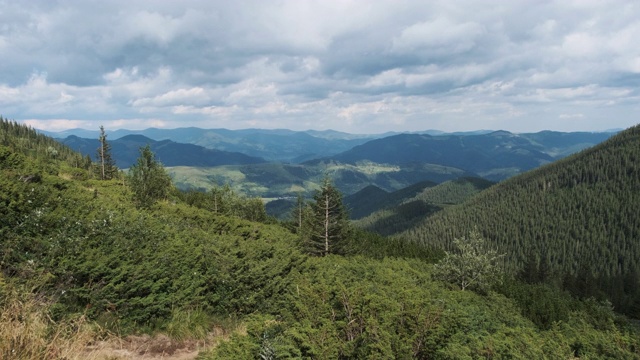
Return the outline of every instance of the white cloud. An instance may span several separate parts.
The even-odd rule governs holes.
[[[208,101],[208,97],[205,91],[202,87],[193,87],[195,88],[172,90],[163,94],[152,97],[141,98],[133,101],[132,104],[135,107],[143,107],[148,106],[161,107],[191,104],[196,104]]]
[[[559,117],[561,119],[576,119],[576,118],[580,119],[585,117],[584,114],[579,113],[576,113],[572,114],[560,114]]]
[[[483,26],[474,22],[455,23],[447,18],[439,17],[433,21],[416,23],[402,30],[401,34],[392,40],[392,51],[407,54],[412,54],[416,52],[428,52],[434,55],[447,55],[449,56],[462,53],[471,49],[476,45],[476,40],[486,32]]]
[[[20,4],[0,0],[0,50],[4,56],[0,74],[0,110],[3,116],[27,121],[43,128],[115,126],[133,128],[195,126],[335,129],[356,132],[375,132],[437,128],[448,130],[499,128],[517,131],[574,126],[579,130],[625,127],[637,123],[640,77],[640,48],[634,45],[640,34],[640,4],[618,0],[611,3],[577,1],[505,2],[492,6],[472,1],[427,3],[413,0],[322,0],[269,2],[250,0],[240,2],[187,0],[183,1],[153,0],[100,2],[35,0]]]

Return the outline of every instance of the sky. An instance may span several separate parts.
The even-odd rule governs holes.
[[[422,130],[465,131],[484,129],[529,132],[544,130],[571,131],[597,131],[629,127],[640,123],[640,1],[536,1],[290,0],[207,1],[203,0],[75,0],[0,0],[0,115],[42,130],[59,131],[74,128],[96,129],[103,124],[107,130],[188,127],[242,129],[249,128],[307,130],[334,130],[362,134]]]

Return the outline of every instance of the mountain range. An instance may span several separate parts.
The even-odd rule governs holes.
[[[468,135],[452,135],[402,134],[373,140],[331,157],[332,160],[350,164],[365,160],[384,164],[430,163],[450,166],[468,171],[490,180],[497,181],[551,162],[559,158],[596,144],[608,138],[612,134],[606,133],[561,133],[548,131],[531,134],[514,134],[503,130],[488,133]]]
[[[372,143],[363,149],[367,151],[373,146],[384,145],[384,149],[391,152],[386,156],[395,163],[402,159],[405,150],[413,150],[402,148],[402,141],[408,141],[423,147],[419,151],[432,151],[434,146],[439,152],[448,153],[450,147],[464,146],[463,150],[456,149],[457,154],[479,148],[485,156],[493,157],[500,152],[503,156],[510,151],[513,157],[518,157],[518,151],[530,152],[537,162],[545,162],[550,160],[537,152],[548,155],[552,160],[594,145],[610,137],[614,132],[591,133],[587,132],[572,132],[568,133],[545,131],[537,133],[515,134],[504,131],[491,131],[485,130],[470,132],[446,133],[434,130],[430,130],[420,133],[389,133],[373,135],[351,134],[331,130],[319,131],[310,130],[306,131],[252,129],[238,130],[192,128],[128,130],[107,131],[108,140],[113,141],[128,135],[141,135],[156,141],[169,140],[179,143],[191,144],[223,151],[238,152],[254,157],[258,157],[273,162],[287,162],[298,163],[310,160],[336,156],[341,154],[336,160],[362,158],[356,147],[377,139],[381,141]],[[42,132],[54,138],[63,139],[71,135],[83,138],[97,139],[100,132],[81,129],[73,129],[62,132]],[[486,146],[496,146],[501,149],[489,150]],[[426,145],[428,138],[432,140],[432,148]],[[439,160],[449,161],[446,157],[440,156]],[[451,164],[439,164],[447,166],[455,166]],[[519,156],[526,157],[526,153]]]
[[[26,127],[0,118],[0,348],[0,357],[49,358],[85,358],[95,344],[113,336],[119,345],[131,340],[130,334],[160,333],[171,352],[179,342],[203,344],[198,359],[269,358],[411,358],[636,359],[640,357],[640,218],[637,210],[640,199],[640,126],[629,129],[591,148],[491,185],[487,180],[467,176],[450,181],[419,182],[398,192],[368,185],[343,199],[365,216],[367,206],[401,216],[389,219],[407,220],[393,237],[384,237],[351,227],[341,252],[320,256],[310,254],[304,245],[306,223],[279,222],[250,212],[220,213],[221,206],[260,211],[262,203],[251,199],[217,197],[197,192],[171,192],[149,207],[140,207],[133,196],[137,190],[129,181],[96,179],[93,164],[77,152]],[[480,276],[493,279],[486,289],[472,289],[433,275],[444,269],[456,276],[471,268],[474,280]],[[363,173],[382,173],[382,164],[370,162],[353,165],[323,160],[323,164],[346,169],[358,166]],[[411,201],[443,208],[435,214],[414,210]],[[78,338],[85,339],[70,356],[65,344]],[[260,172],[266,164],[249,164],[257,178],[267,180]],[[306,165],[278,168],[283,171],[305,173]],[[385,172],[403,167],[387,164]]]
[[[216,185],[230,184],[235,190],[252,196],[269,197],[292,197],[304,188],[307,193],[315,190],[324,174],[332,174],[340,190],[350,195],[372,184],[386,191],[395,191],[422,181],[443,182],[462,176],[481,177],[493,181],[499,181],[594,145],[610,137],[614,133],[592,133],[582,132],[564,133],[548,131],[528,134],[515,134],[504,131],[481,131],[449,134],[432,130],[419,134],[356,135],[333,131],[306,131],[246,129],[242,130],[183,128],[169,130],[152,128],[140,131],[120,130],[108,133],[108,140],[113,149],[113,157],[120,168],[128,168],[138,156],[137,148],[149,144],[161,162],[169,168],[176,184],[181,188],[195,188],[208,189]],[[63,144],[94,158],[97,145],[97,132],[77,129],[54,134]],[[95,135],[94,139],[82,138],[72,134]]]
[[[155,141],[170,140],[177,142],[196,145],[217,150],[243,153],[250,156],[263,158],[269,161],[284,162],[299,162],[313,158],[331,155],[339,153],[374,138],[386,135],[362,135],[350,134],[331,130],[321,131],[295,131],[283,129],[270,130],[262,129],[231,130],[223,129],[205,129],[190,127],[188,128],[166,129],[151,128],[143,130],[128,130],[122,129],[111,132],[107,131],[108,140],[113,141],[129,135],[142,135]],[[47,135],[59,139],[63,139],[69,136],[74,136],[86,138],[98,138],[100,132],[81,129],[72,129],[61,132],[42,132]]]
[[[266,163],[264,159],[240,153],[207,148],[193,144],[179,143],[169,140],[156,141],[142,135],[128,135],[108,142],[111,147],[111,154],[117,166],[123,169],[128,168],[135,163],[140,154],[139,148],[149,145],[158,160],[168,167],[177,166],[210,167],[226,165]],[[100,144],[98,139],[81,138],[71,134],[60,142],[80,153],[94,157]]]

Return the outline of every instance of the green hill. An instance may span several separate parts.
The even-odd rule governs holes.
[[[511,268],[548,269],[560,276],[564,287],[584,296],[608,297],[617,309],[628,313],[640,311],[640,217],[637,212],[640,201],[640,127],[636,126],[620,133],[599,145],[572,156],[505,181],[481,193],[461,205],[450,207],[399,235],[400,237],[431,246],[449,248],[453,238],[464,235],[464,229],[477,227],[493,246],[507,253],[507,263]]]
[[[63,147],[48,149],[49,139],[37,136],[33,130],[0,119],[0,359],[80,359],[92,357],[91,346],[108,336],[162,332],[175,342],[201,340],[200,359],[313,358],[402,358],[435,359],[499,357],[520,358],[640,358],[640,331],[599,302],[575,300],[551,289],[534,298],[541,300],[531,305],[492,291],[482,295],[469,291],[461,291],[433,278],[429,255],[403,243],[355,231],[346,255],[307,256],[296,234],[275,223],[262,223],[219,214],[195,200],[207,201],[206,196],[174,192],[147,208],[137,208],[127,179],[96,181],[77,155]],[[537,309],[546,309],[552,304],[556,310],[544,330],[530,313]],[[67,342],[79,339],[87,327],[94,329],[72,354]],[[540,289],[522,285],[527,294]]]
[[[455,180],[451,180],[440,184],[430,184],[420,183],[387,195],[388,201],[383,205],[373,208],[362,217],[353,223],[358,227],[384,235],[393,235],[413,227],[428,217],[435,214],[448,206],[461,203],[495,183],[480,178],[462,177]]]
[[[374,186],[370,186],[352,195],[345,197],[344,201],[348,208],[352,219],[359,219],[369,215],[372,213],[382,209],[396,207],[407,199],[412,197],[428,188],[436,186],[436,183],[429,181],[423,181],[390,193],[378,188]]]

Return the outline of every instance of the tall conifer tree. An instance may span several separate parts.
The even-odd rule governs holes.
[[[100,126],[100,132],[99,139],[100,145],[97,150],[98,166],[97,172],[100,179],[105,180],[113,179],[117,173],[117,167],[115,166],[115,162],[111,156],[111,148],[109,144],[106,139],[107,135],[106,134],[103,126]]]
[[[313,200],[309,205],[311,210],[304,213],[302,236],[306,249],[311,255],[324,256],[334,253],[341,253],[345,251],[344,246],[350,231],[348,214],[342,202],[342,195],[338,189],[333,185],[328,177],[324,179],[321,189],[314,195]]]

